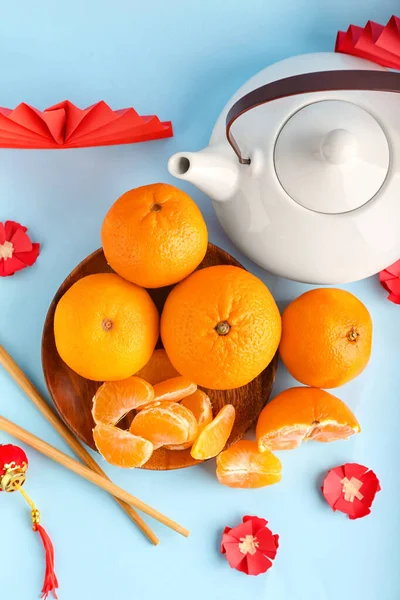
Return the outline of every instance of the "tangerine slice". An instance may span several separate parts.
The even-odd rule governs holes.
[[[222,407],[222,408],[214,419],[209,424],[205,426],[192,447],[191,456],[197,460],[206,460],[219,454],[223,449],[232,431],[235,419],[235,409],[232,405],[228,404]]]
[[[165,445],[165,448],[168,450],[178,451],[179,450],[184,450],[192,447],[195,440],[195,438],[194,438],[183,444],[179,444]]]
[[[140,467],[148,461],[153,452],[153,445],[148,440],[135,436],[112,425],[102,424],[97,424],[93,431],[93,437],[97,448],[102,457],[109,463],[115,466],[126,468],[131,468]]]
[[[194,414],[198,424],[198,433],[200,433],[202,429],[212,421],[213,417],[212,404],[207,394],[198,389],[191,395],[186,397],[182,400],[181,405],[184,406]]]
[[[96,424],[102,423],[110,425],[114,425],[132,410],[150,402],[154,399],[154,390],[151,384],[138,377],[134,376],[126,379],[114,382],[106,382],[98,389],[93,399],[92,415]]]
[[[258,447],[256,441],[241,440],[232,445],[230,448],[220,453],[217,457],[217,467],[216,471],[217,477],[220,483],[229,487],[238,488],[257,488],[264,487],[279,482],[281,478],[281,462],[272,452],[268,451],[261,453],[258,451]]]
[[[164,349],[155,349],[149,361],[141,370],[136,373],[136,376],[144,379],[148,382],[153,385],[157,384],[168,379],[176,377],[180,375],[170,361],[166,352]]]
[[[318,388],[302,387],[293,387],[283,392],[266,405],[260,414],[256,429],[256,435],[260,452],[267,450],[286,450],[298,447],[302,442],[311,439],[321,442],[328,442],[340,439],[346,439],[352,435],[360,432],[360,426],[355,416],[348,406],[338,398],[327,392]]]
[[[193,414],[187,409],[179,404],[172,402],[157,402],[143,409],[136,415],[131,424],[130,431],[132,434],[140,436],[151,441],[155,449],[165,445],[174,444],[183,444],[195,438],[197,430],[197,422]]]
[[[177,402],[194,393],[197,389],[197,385],[187,378],[182,376],[171,378],[154,385],[154,401],[170,401]]]
[[[181,406],[183,406],[192,412],[196,419],[198,427],[197,429],[196,436],[197,437],[207,424],[211,422],[213,418],[212,406],[209,398],[202,390],[197,390],[192,394],[184,398],[181,403]],[[182,450],[188,448],[193,445],[195,438],[186,443],[181,445],[177,445],[165,446],[171,450]]]

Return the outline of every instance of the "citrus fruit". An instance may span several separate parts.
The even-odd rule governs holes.
[[[115,425],[117,423],[132,410],[149,403],[154,400],[154,390],[151,384],[138,377],[134,376],[127,379],[114,382],[106,382],[98,389],[93,399],[92,415],[96,424],[102,423]]]
[[[220,453],[217,457],[217,468],[216,472],[219,482],[227,486],[235,488],[257,488],[264,487],[279,482],[281,478],[281,461],[271,452],[266,450],[262,454],[258,450],[257,443],[253,441],[241,440],[232,445],[230,448]]]
[[[126,468],[132,468],[139,467],[146,463],[152,455],[153,449],[153,445],[145,439],[138,437],[111,425],[101,424],[97,424],[93,431],[93,436],[97,449],[106,461],[115,466]]]
[[[203,429],[193,445],[191,451],[191,456],[197,460],[206,460],[218,455],[224,448],[232,431],[235,419],[235,410],[232,405],[228,404],[223,406],[215,418],[207,425]]]
[[[198,424],[198,435],[202,430],[203,428],[211,422],[213,418],[213,414],[211,402],[208,396],[202,390],[198,390],[181,401],[181,405],[185,407],[193,413]]]
[[[79,280],[62,296],[56,308],[54,319],[54,332],[56,345],[59,355],[69,367],[83,377],[91,380],[102,381],[118,380],[127,378],[143,367],[151,357],[158,338],[159,330],[159,317],[157,309],[146,290],[124,280],[116,274],[107,273],[90,275]]]
[[[185,377],[179,376],[161,382],[154,385],[154,401],[170,401],[177,402],[194,393],[197,389],[197,385]]]
[[[195,438],[197,430],[197,423],[193,414],[187,409],[179,404],[172,402],[156,402],[143,409],[136,415],[131,424],[129,431],[135,435],[143,437],[151,441],[155,449],[164,445],[175,444],[183,444]]]
[[[265,406],[260,414],[256,429],[256,435],[260,451],[271,450],[289,450],[297,447],[304,441],[311,439],[321,442],[329,442],[347,438],[352,435],[360,432],[360,426],[355,416],[347,405],[338,398],[323,390],[307,387],[293,387],[281,393]]]
[[[130,190],[121,196],[109,210],[104,220],[101,234],[104,253],[108,262],[117,273],[129,281],[148,288],[155,288],[174,284],[193,272],[203,259],[207,250],[208,236],[205,222],[197,205],[186,193],[173,186],[162,183],[157,183]]]
[[[372,321],[367,308],[352,294],[344,290],[331,288],[322,288],[308,291],[290,303],[282,315],[282,337],[280,345],[280,355],[291,375],[303,384],[324,388],[333,388],[343,385],[359,375],[366,366],[370,358],[372,338]]]
[[[241,268],[227,265],[221,265],[201,269],[190,275],[173,289],[166,300],[161,319],[161,334],[164,347],[173,365],[179,372],[199,385],[213,389],[230,389],[242,386],[250,382],[266,368],[272,359],[278,347],[281,331],[281,318],[275,302],[267,287],[255,276]]]
[[[202,390],[196,390],[192,395],[187,396],[181,401],[181,405],[191,411],[195,417],[197,422],[197,429],[196,436],[198,436],[205,426],[212,421],[213,417],[212,406],[209,398]],[[182,445],[175,445],[167,446],[167,449],[174,450],[183,450],[193,445],[194,439]]]
[[[179,376],[179,374],[173,366],[164,349],[155,349],[149,361],[141,370],[136,373],[137,376],[144,379],[151,384],[154,385],[171,378]]]

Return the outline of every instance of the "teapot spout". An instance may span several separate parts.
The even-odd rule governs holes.
[[[215,201],[226,201],[234,194],[238,187],[239,179],[239,164],[235,156],[230,156],[230,150],[220,146],[210,146],[198,152],[183,152],[173,155],[168,162],[168,170],[173,176],[191,183]]]

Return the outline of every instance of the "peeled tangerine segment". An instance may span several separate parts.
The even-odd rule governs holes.
[[[97,424],[93,431],[93,435],[96,447],[105,460],[112,465],[124,468],[131,468],[140,467],[148,461],[153,452],[153,447],[152,443],[142,437],[138,437],[111,425],[101,424]]]
[[[197,390],[192,394],[184,398],[181,403],[181,406],[183,406],[192,412],[196,419],[198,427],[197,429],[196,436],[197,437],[207,424],[211,422],[213,418],[212,406],[209,397],[202,390]],[[175,445],[167,446],[167,449],[174,450],[183,450],[193,445],[195,439],[193,439],[182,445]]]
[[[260,452],[267,450],[287,450],[296,448],[304,441],[311,439],[321,442],[329,442],[341,439],[346,439],[352,435],[360,432],[360,426],[355,416],[348,406],[340,399],[325,391],[317,388],[303,387],[293,387],[281,393],[265,406],[259,417],[256,429],[256,435]]]
[[[93,400],[92,415],[96,424],[102,423],[111,425],[115,425],[119,421],[132,410],[137,408],[142,405],[150,403],[154,400],[154,390],[151,384],[138,377],[134,376],[123,380],[112,382],[105,382],[97,391]]]
[[[235,408],[231,405],[227,403],[220,411],[212,422],[205,426],[192,447],[191,456],[197,460],[206,460],[216,456],[222,451],[226,444],[232,431],[235,419]]]
[[[210,400],[208,396],[202,390],[198,390],[182,400],[181,405],[184,406],[193,413],[197,421],[199,430],[198,433],[207,425],[212,422],[213,416],[212,405]]]
[[[261,453],[258,451],[257,442],[243,440],[235,443],[228,449],[220,453],[217,459],[217,468],[216,472],[219,482],[224,485],[235,488],[257,488],[264,487],[279,482],[281,478],[281,462],[272,452],[268,451]]]
[[[186,377],[179,376],[177,377],[171,378],[154,385],[154,393],[155,395],[154,400],[159,401],[170,401],[177,402],[194,393],[197,389],[197,385]]]
[[[137,374],[135,375],[144,379],[153,385],[160,383],[168,379],[174,378],[180,375],[176,369],[173,366],[164,349],[155,349],[149,361]]]
[[[151,441],[155,449],[165,445],[176,444],[183,444],[195,438],[197,430],[197,422],[193,414],[183,406],[174,402],[156,402],[138,412],[131,424],[130,431],[132,434],[140,436]]]

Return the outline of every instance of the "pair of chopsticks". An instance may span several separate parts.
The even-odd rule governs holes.
[[[34,435],[8,420],[0,415],[0,430],[12,436],[101,488],[112,495],[128,515],[138,526],[146,536],[156,546],[160,541],[132,506],[140,510],[170,528],[188,538],[190,532],[175,522],[116,485],[110,480],[98,464],[74,436],[54,411],[50,407],[32,383],[5,349],[0,344],[0,363],[67,443],[74,452],[87,466],[80,463]]]

